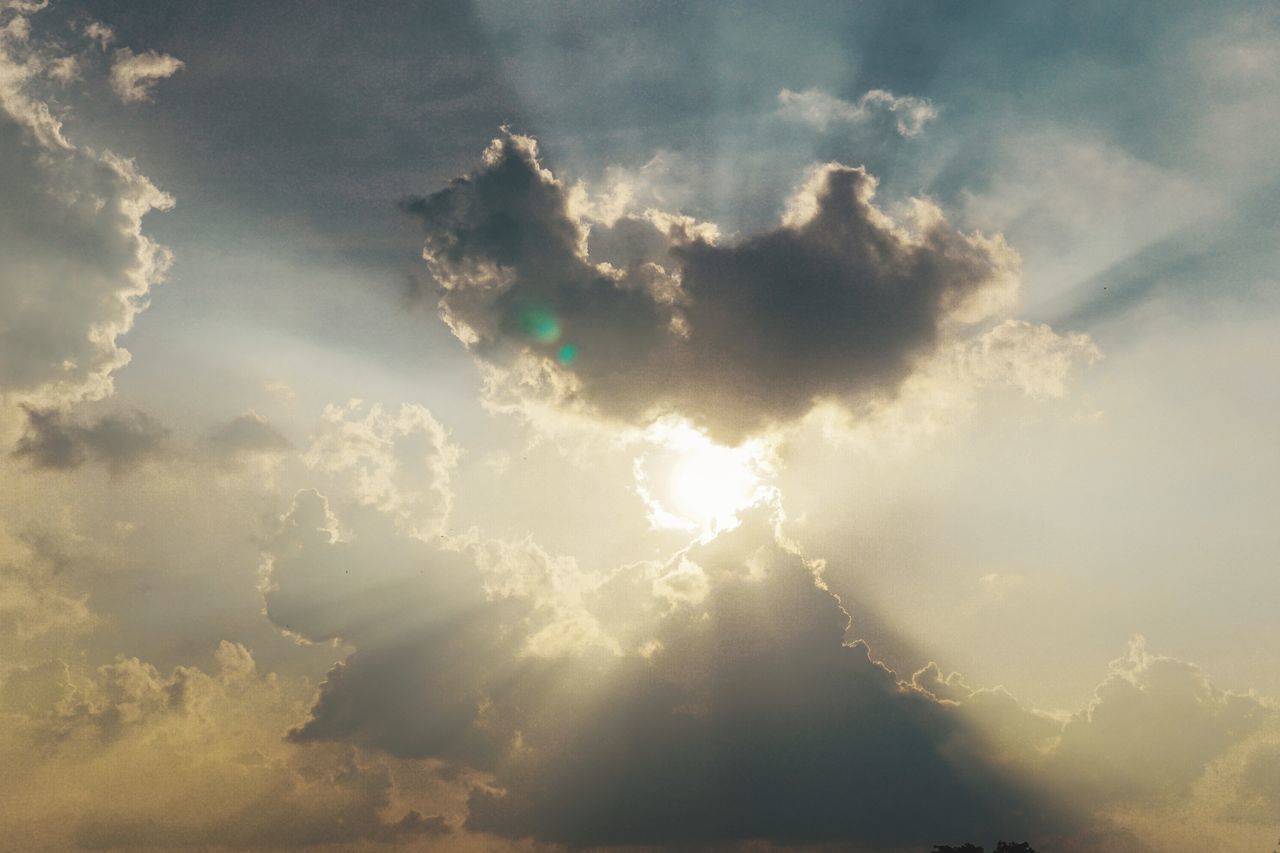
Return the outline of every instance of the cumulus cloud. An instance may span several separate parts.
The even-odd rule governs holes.
[[[426,233],[424,256],[440,288],[439,313],[458,338],[489,364],[563,402],[635,423],[675,411],[729,441],[805,414],[819,400],[889,396],[950,333],[1007,309],[1018,287],[1018,256],[1001,238],[958,232],[928,201],[916,200],[899,222],[873,204],[876,181],[863,170],[832,163],[814,168],[791,200],[780,227],[726,246],[677,217],[627,217],[623,224],[661,246],[660,262],[639,258],[622,268],[589,256],[590,224],[572,215],[565,188],[539,163],[534,140],[509,133],[489,146],[481,169],[427,198],[409,200],[404,207],[422,220]]]
[[[815,89],[808,89],[798,92],[785,88],[777,95],[781,113],[791,119],[806,122],[823,131],[833,124],[865,122],[877,110],[885,111],[895,116],[897,133],[905,137],[913,137],[921,134],[926,123],[937,117],[937,110],[929,100],[908,96],[899,96],[882,89],[874,89],[865,93],[855,102],[850,102]]]
[[[76,468],[88,461],[101,462],[113,473],[120,473],[160,454],[168,442],[169,430],[153,417],[140,411],[104,415],[96,420],[85,423],[74,422],[62,411],[27,408],[27,429],[16,444],[13,454],[39,468],[63,470]]]
[[[108,395],[111,390],[111,373],[128,362],[129,354],[116,343],[145,305],[149,287],[160,281],[171,260],[168,252],[142,233],[142,220],[149,211],[170,208],[173,202],[138,171],[133,162],[108,152],[99,153],[70,143],[48,105],[28,95],[29,84],[59,57],[51,50],[32,43],[28,27],[18,27],[19,16],[0,31],[0,183],[6,187],[0,207],[0,318],[0,397],[46,406]]]
[[[173,75],[184,67],[184,63],[173,56],[152,51],[146,51],[136,54],[126,46],[114,52],[111,69],[111,88],[124,103],[135,103],[150,100],[157,82]]]

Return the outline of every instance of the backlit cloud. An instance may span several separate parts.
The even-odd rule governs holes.
[[[77,146],[64,136],[61,124],[48,104],[30,95],[29,88],[60,54],[40,44],[33,43],[19,15],[0,31],[0,181],[6,188],[0,211],[0,317],[0,397],[47,405],[104,397],[112,391],[111,374],[129,361],[129,353],[116,344],[145,305],[150,288],[162,279],[170,263],[169,252],[142,233],[142,221],[147,212],[171,208],[173,199],[159,190],[126,158]]]
[[[1005,311],[1018,288],[1018,256],[1001,238],[958,232],[928,201],[916,200],[902,221],[893,220],[873,203],[876,181],[863,170],[834,163],[814,168],[789,202],[782,226],[730,245],[719,245],[675,217],[648,216],[623,222],[664,249],[623,267],[594,262],[588,253],[589,223],[572,216],[564,187],[539,163],[533,139],[509,134],[491,144],[480,169],[432,196],[405,203],[426,227],[425,257],[440,287],[439,313],[457,337],[482,358],[505,369],[540,362],[547,393],[616,418],[639,422],[672,412],[686,416],[724,440],[734,441],[774,424],[803,416],[818,400],[889,397],[948,333]]]

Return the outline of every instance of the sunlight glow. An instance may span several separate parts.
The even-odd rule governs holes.
[[[738,513],[765,500],[775,492],[769,483],[773,473],[767,446],[756,441],[732,448],[717,444],[704,433],[682,420],[669,419],[658,422],[647,431],[646,439],[652,446],[635,460],[638,493],[648,505],[650,522],[657,528],[689,530],[706,540],[739,524]]]

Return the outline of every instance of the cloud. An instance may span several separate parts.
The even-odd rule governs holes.
[[[1274,830],[1274,751],[1280,735],[1280,706],[1251,693],[1236,693],[1218,688],[1192,663],[1150,653],[1139,636],[1124,655],[1113,662],[1089,705],[1074,714],[1047,714],[1027,707],[1002,688],[974,689],[957,673],[945,677],[934,663],[914,675],[914,686],[956,706],[985,745],[981,751],[1085,812],[1091,812],[1099,826],[1113,820],[1117,831],[1131,836],[1119,848],[1103,844],[1102,849],[1193,851],[1206,848],[1238,850],[1257,849]]]
[[[429,197],[409,200],[404,207],[422,220],[426,233],[424,256],[439,286],[439,313],[458,338],[486,362],[562,402],[639,423],[672,412],[686,416],[728,442],[805,414],[819,400],[888,397],[951,333],[1007,309],[1018,285],[1018,256],[1001,238],[959,233],[928,201],[916,200],[899,222],[873,204],[876,181],[862,169],[833,164],[815,167],[790,201],[781,226],[730,245],[717,245],[676,218],[650,215],[620,222],[665,245],[661,263],[646,260],[622,268],[593,262],[587,253],[590,224],[572,216],[564,187],[538,161],[534,140],[509,133],[489,146],[481,169]]]
[[[27,424],[26,431],[17,442],[13,454],[39,468],[58,470],[74,469],[88,461],[101,462],[114,474],[120,473],[160,454],[168,442],[169,430],[153,417],[140,411],[105,415],[88,423],[74,423],[61,411],[26,408]]]
[[[185,67],[183,62],[172,56],[152,51],[145,51],[139,54],[126,47],[114,51],[111,69],[111,88],[124,103],[136,103],[150,100],[156,83],[171,76]]]
[[[266,615],[277,625],[296,636],[317,642],[341,639],[356,646],[356,652],[329,672],[306,722],[290,735],[297,742],[347,740],[408,757],[448,757],[477,768],[491,766],[510,732],[491,723],[497,712],[491,697],[505,676],[500,663],[518,658],[524,638],[518,629],[529,613],[528,605],[505,597],[487,598],[475,561],[460,553],[440,550],[393,531],[386,518],[364,512],[353,539],[337,539],[338,523],[324,498],[314,491],[300,492],[267,548],[262,571]]]
[[[280,730],[296,709],[295,690],[271,674],[260,673],[248,648],[225,640],[216,648],[210,670],[180,665],[167,674],[142,659],[123,656],[92,671],[56,660],[10,672],[0,692],[0,716],[6,728],[0,747],[10,771],[0,785],[7,804],[25,819],[7,828],[9,842],[24,849],[208,848],[260,849],[365,842],[404,843],[449,832],[447,822],[401,805],[391,762],[364,757],[350,747],[298,746],[281,741]]]
[[[100,48],[104,50],[116,38],[113,29],[109,26],[99,21],[94,20],[87,23],[83,30],[84,36],[91,41],[97,43]]]
[[[266,548],[262,574],[267,613],[275,624],[314,643],[340,640],[355,650],[330,671],[306,719],[290,736],[296,744],[351,743],[408,759],[435,759],[490,776],[470,794],[467,830],[572,845],[724,844],[756,838],[779,843],[845,843],[876,849],[1010,835],[1066,851],[1138,851],[1149,831],[1144,817],[1187,800],[1210,772],[1220,772],[1240,814],[1257,815],[1272,795],[1270,740],[1242,754],[1229,772],[1214,769],[1280,720],[1266,700],[1216,689],[1193,665],[1149,653],[1140,642],[1113,665],[1089,706],[1074,714],[1038,712],[1001,687],[981,688],[931,663],[905,682],[874,659],[865,644],[847,642],[848,614],[820,580],[825,565],[780,542],[766,507],[745,511],[741,526],[657,561],[592,572],[524,543],[494,543],[470,534],[435,548],[396,529],[392,517],[357,505],[340,523],[320,494],[302,491]]]
[[[400,528],[427,539],[444,531],[452,504],[450,478],[459,456],[459,449],[450,442],[447,431],[424,406],[403,403],[397,411],[388,411],[379,404],[367,405],[358,399],[343,405],[326,405],[319,428],[303,458],[310,467],[331,473],[349,475],[355,500],[394,516]]]
[[[756,511],[739,529],[660,564],[643,563],[596,575],[550,559],[530,543],[470,543],[441,551],[396,532],[389,519],[367,510],[339,523],[320,495],[302,491],[267,548],[263,574],[267,613],[276,624],[316,642],[340,638],[356,650],[329,672],[307,719],[290,737],[296,743],[349,742],[410,758],[434,758],[492,773],[492,785],[474,790],[466,826],[473,831],[579,845],[718,843],[750,839],[856,842],[879,848],[980,832],[1051,836],[1069,831],[1067,815],[983,755],[963,713],[907,685],[871,659],[865,646],[843,644],[848,616],[815,578],[815,566],[776,543],[768,516]],[[569,632],[574,641],[552,644],[545,638]]]
[[[251,410],[213,428],[207,435],[207,444],[215,454],[225,459],[232,459],[255,456],[271,456],[285,453],[293,447],[292,443],[263,417]]]
[[[809,89],[799,92],[784,88],[778,95],[781,114],[791,119],[805,122],[823,131],[835,123],[860,123],[865,121],[877,110],[884,110],[895,115],[897,132],[904,137],[913,137],[922,134],[925,123],[937,118],[937,110],[929,100],[908,96],[899,96],[882,89],[874,89],[865,93],[855,102],[846,101],[815,89]]]
[[[28,86],[58,58],[58,53],[31,41],[26,28],[15,26],[25,17],[15,17],[0,33],[0,183],[6,187],[0,205],[0,317],[0,397],[43,406],[103,397],[111,393],[111,373],[128,362],[129,354],[117,345],[117,338],[128,330],[144,305],[150,287],[161,280],[170,262],[170,254],[142,233],[142,218],[150,211],[172,207],[172,199],[154,186],[131,161],[108,152],[99,153],[71,144],[47,103],[29,97]]]
[[[931,359],[906,379],[893,399],[873,399],[851,411],[827,406],[815,412],[815,422],[821,426],[824,439],[831,442],[853,441],[880,451],[910,450],[917,443],[971,417],[983,394],[1003,388],[1013,389],[1034,400],[1057,399],[1065,397],[1073,371],[1081,365],[1092,365],[1104,356],[1088,334],[1055,332],[1050,326],[1008,318],[978,336],[945,344]]]
[[[1067,721],[1053,756],[1057,771],[1076,781],[1087,796],[1109,803],[1185,794],[1211,763],[1265,724],[1280,720],[1280,710],[1256,696],[1225,691],[1213,686],[1193,664],[1148,652],[1141,637],[1134,640],[1125,656],[1112,662],[1108,678],[1099,685],[1090,705]]]
[[[0,10],[10,10],[15,12],[19,15],[28,15],[44,10],[48,5],[48,0],[3,0],[0,4]]]
[[[956,709],[901,684],[893,673],[871,659],[866,645],[843,642],[848,618],[836,599],[815,580],[814,566],[774,541],[770,526],[757,514],[738,529],[692,550],[656,580],[652,594],[673,604],[654,626],[648,654],[629,655],[595,676],[594,685],[573,682],[583,701],[531,712],[520,731],[519,748],[510,751],[494,776],[501,793],[478,791],[472,797],[468,828],[577,845],[726,843],[756,838],[783,843],[841,842],[876,849],[929,845],[941,838],[979,834],[1062,834],[1069,817],[972,748],[965,720]],[[702,573],[697,594],[670,597],[672,574],[689,575],[693,565]]]
[[[571,560],[551,556],[530,541],[498,542],[472,536],[431,545],[399,529],[391,518],[368,507],[354,509],[339,523],[324,497],[313,491],[300,492],[267,546],[261,571],[266,616],[289,634],[310,642],[341,640],[357,649],[328,673],[308,718],[290,736],[299,743],[345,740],[413,758],[444,757],[481,770],[492,767],[514,734],[507,716],[567,654],[613,654],[585,600],[596,576],[579,570]],[[385,688],[393,682],[403,685],[389,693]],[[339,539],[339,528],[351,532]]]
[[[1276,814],[1280,814],[1280,742],[1270,741],[1262,744],[1249,753],[1239,775],[1238,788],[1239,804],[1246,813],[1251,813],[1261,821],[1271,821]]]
[[[67,559],[52,537],[29,531],[15,538],[0,528],[0,645],[9,661],[13,662],[16,650],[41,639],[65,640],[86,630],[97,621],[89,609],[86,596],[69,587],[66,581]]]

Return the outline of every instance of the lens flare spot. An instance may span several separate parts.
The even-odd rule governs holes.
[[[563,365],[569,365],[577,358],[578,352],[578,348],[572,344],[565,344],[559,350],[557,354],[558,361]]]
[[[539,343],[546,344],[554,343],[559,340],[562,332],[560,323],[552,312],[544,307],[537,306],[526,309],[521,315],[520,322],[520,329]]]

